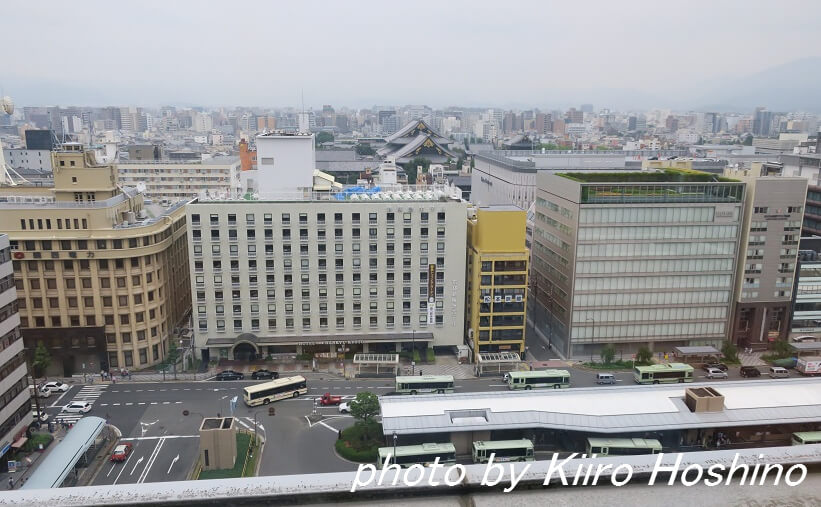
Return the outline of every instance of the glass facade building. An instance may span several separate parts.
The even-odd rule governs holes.
[[[655,351],[671,351],[675,345],[719,345],[728,335],[739,242],[743,218],[744,184],[730,180],[692,183],[662,180],[680,177],[702,177],[703,173],[665,172],[608,174],[603,179],[623,177],[624,182],[596,182],[596,175],[541,174],[536,198],[532,254],[533,318],[537,331],[564,357],[598,356],[602,347],[611,343],[621,353],[632,353],[645,344]]]

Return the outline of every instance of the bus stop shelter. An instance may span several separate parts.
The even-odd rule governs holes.
[[[66,479],[76,478],[76,468],[87,466],[103,443],[102,433],[106,423],[105,419],[93,416],[87,416],[79,420],[68,432],[63,440],[46,456],[44,460],[35,470],[21,489],[43,489],[56,488],[62,486]]]
[[[717,349],[711,346],[681,346],[679,347],[674,347],[675,356],[686,362],[689,362],[697,359],[700,362],[705,362],[705,358],[719,358],[724,355]]]
[[[355,377],[392,377],[397,375],[399,370],[399,354],[358,353],[354,355],[353,363],[356,369]]]
[[[790,347],[796,352],[796,356],[809,355],[821,355],[821,342],[794,342],[790,343]]]
[[[491,375],[498,375],[513,370],[517,370],[521,363],[521,359],[518,353],[514,352],[479,352],[476,368],[476,376]]]

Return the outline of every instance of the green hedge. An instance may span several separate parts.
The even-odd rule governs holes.
[[[336,450],[342,457],[350,461],[362,463],[373,463],[377,461],[378,449],[376,446],[359,450],[349,447],[349,443],[344,440],[337,440],[335,444]]]
[[[426,348],[426,361],[429,363],[434,363],[435,361],[435,356],[434,351],[432,348],[428,348],[427,350]]]

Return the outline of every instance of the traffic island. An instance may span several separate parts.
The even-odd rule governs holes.
[[[375,463],[377,459],[379,447],[384,446],[381,423],[375,422],[366,423],[358,422],[354,425],[341,431],[340,437],[335,443],[336,452],[343,458],[356,463]]]

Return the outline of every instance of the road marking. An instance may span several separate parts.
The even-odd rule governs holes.
[[[377,386],[374,388],[379,389],[394,389],[394,387],[392,386]]]
[[[108,404],[106,403],[102,403],[98,406],[108,406]]]
[[[154,451],[145,466],[140,477],[136,483],[143,483],[147,477],[147,476],[156,460],[165,441],[162,437],[158,442],[157,446],[155,447]]]
[[[66,391],[62,393],[62,395],[48,408],[53,408],[59,405],[59,404],[62,399],[69,391]]]
[[[112,406],[119,406],[122,404],[120,403],[113,403]]]
[[[336,429],[322,421],[320,421],[317,423],[327,428],[333,432],[338,434],[339,432],[340,431]]]
[[[241,419],[237,418],[235,418],[236,422],[237,422],[241,425],[250,430],[252,430],[252,427],[244,423]]]
[[[128,402],[124,404],[127,406],[131,406],[135,404],[132,402]]]
[[[168,469],[167,474],[170,474],[171,469],[175,463],[179,460],[180,457],[178,453],[175,458],[172,461]]]
[[[110,476],[116,466],[116,464],[113,464],[110,470],[106,476],[106,477]]]
[[[132,469],[131,473],[128,475],[133,475],[134,472],[139,464],[143,461],[144,457],[142,455],[137,461]]]
[[[488,387],[507,387],[507,384],[489,384]]]
[[[159,403],[157,402],[150,402],[151,405],[156,405]]]
[[[123,441],[134,441],[153,440],[166,439],[189,438],[199,438],[199,435],[168,435],[164,436],[159,436],[137,437],[124,437],[119,440]]]
[[[139,402],[136,404],[141,405],[146,405],[146,402]]]

